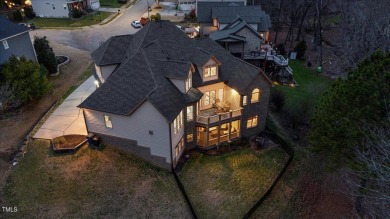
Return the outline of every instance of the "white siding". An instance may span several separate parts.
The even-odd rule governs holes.
[[[68,17],[69,15],[69,11],[68,9],[66,0],[31,0],[32,6],[36,16],[41,17]]]
[[[85,119],[89,132],[98,133],[129,139],[136,140],[140,146],[145,146],[151,148],[151,154],[165,157],[167,162],[171,163],[170,157],[171,155],[169,149],[169,126],[167,121],[153,105],[149,101],[145,101],[131,116],[123,116],[114,114],[110,114],[91,110],[84,109]],[[104,114],[111,116],[112,125],[112,129],[106,127],[103,118]],[[149,130],[153,131],[153,135],[149,134]]]
[[[101,73],[104,80],[108,80],[106,79],[110,76],[117,66],[118,65],[108,65],[104,66],[100,66],[101,70]]]
[[[170,79],[173,84],[183,93],[185,93],[185,82],[184,80],[176,79]]]
[[[99,0],[89,0],[88,2],[89,6],[92,10],[96,10],[100,7],[100,3]]]

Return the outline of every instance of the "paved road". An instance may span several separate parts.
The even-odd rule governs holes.
[[[30,32],[32,39],[34,35],[43,36],[47,36],[48,40],[52,41],[76,48],[84,50],[90,52],[94,51],[99,45],[102,42],[106,41],[109,37],[117,35],[130,34],[135,33],[137,30],[130,26],[130,22],[133,20],[138,20],[147,10],[147,0],[138,0],[138,2],[129,8],[125,10],[121,9],[121,15],[112,22],[103,26],[99,25],[95,25],[90,27],[85,27],[81,29],[71,30],[45,29],[38,29]],[[154,3],[154,0],[149,0],[149,3]]]

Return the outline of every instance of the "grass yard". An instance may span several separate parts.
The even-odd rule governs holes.
[[[192,153],[190,160],[186,163],[179,176],[192,202],[197,213],[200,218],[242,218],[245,214],[265,192],[281,170],[288,159],[288,155],[280,148],[275,148],[255,153],[252,149],[246,148],[231,153],[220,156],[209,156],[195,152]]]
[[[119,1],[115,0],[100,0],[100,5],[101,7],[114,8],[119,8],[123,5],[117,2]],[[130,1],[132,0],[128,0],[128,2]]]
[[[42,18],[36,17],[29,21],[33,23],[38,27],[42,28],[61,27],[79,27],[88,26],[96,24],[98,24],[102,21],[114,13],[106,12],[94,12],[96,13],[89,14],[85,16],[78,20],[72,20],[68,18]],[[100,13],[100,17],[99,19],[99,15]]]
[[[285,108],[290,111],[299,111],[303,107],[308,107],[309,111],[309,116],[313,115],[314,111],[314,107],[319,101],[322,94],[325,90],[331,86],[331,79],[316,72],[306,67],[303,61],[295,60],[290,60],[289,63],[290,66],[293,70],[293,77],[297,82],[299,86],[297,87],[281,86],[277,86],[273,89],[281,91],[285,94]]]
[[[54,218],[58,217],[79,218],[190,218],[191,214],[184,199],[181,194],[171,173],[167,171],[154,167],[145,162],[130,155],[119,151],[111,147],[107,147],[102,150],[91,150],[85,145],[74,154],[62,155],[55,155],[49,147],[49,142],[44,140],[35,140],[31,145],[26,157],[20,161],[9,177],[7,185],[4,189],[4,206],[14,206],[18,207],[18,212],[10,215],[17,218]]]

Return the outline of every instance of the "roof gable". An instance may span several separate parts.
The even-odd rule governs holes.
[[[241,36],[237,34],[240,31],[245,28],[249,29],[252,32],[261,40],[262,38],[260,34],[251,26],[245,22],[242,18],[238,17],[233,22],[229,24],[221,30],[219,31],[214,32],[209,35],[210,38],[216,41],[222,41],[226,40],[237,41],[246,41],[246,36]]]

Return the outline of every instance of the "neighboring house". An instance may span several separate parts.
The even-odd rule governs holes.
[[[69,16],[71,12],[74,8],[82,10],[85,10],[90,9],[95,10],[99,8],[100,4],[99,0],[31,0],[31,3],[36,16],[41,17],[54,17],[58,18],[69,17]]]
[[[103,143],[119,147],[142,157],[161,167],[168,169],[175,167],[184,151],[195,147],[208,148],[243,137],[250,137],[263,131],[265,127],[271,82],[262,70],[235,57],[209,38],[190,39],[184,32],[168,21],[156,21],[150,23],[133,35],[125,35],[112,37],[91,54],[95,64],[97,78],[101,83],[100,87],[79,105],[83,112],[88,132],[99,135]]]
[[[218,43],[232,54],[237,57],[243,58],[245,53],[249,53],[248,54],[252,51],[260,50],[261,46],[264,41],[263,37],[250,25],[243,20],[243,19],[239,17],[233,21],[220,30],[212,33],[208,36]]]
[[[220,30],[213,32],[209,35],[210,38],[218,43],[233,55],[259,67],[266,67],[266,72],[272,80],[277,81],[283,84],[289,84],[293,81],[292,74],[292,70],[288,65],[288,59],[286,59],[282,56],[276,54],[271,45],[264,44],[264,39],[251,24],[250,26],[242,17],[238,17],[229,24],[225,26]],[[268,61],[267,65],[264,64]]]
[[[200,25],[200,34],[207,36],[211,33],[222,29],[234,21],[239,17],[243,19],[247,24],[251,26],[268,42],[269,40],[269,30],[271,26],[270,16],[263,11],[259,5],[253,6],[245,6],[244,3],[246,2],[197,2],[197,18]]]
[[[0,64],[1,64],[9,60],[9,57],[12,55],[19,57],[23,56],[30,60],[37,61],[36,54],[31,40],[29,34],[29,29],[26,27],[12,22],[6,18],[0,15]]]

